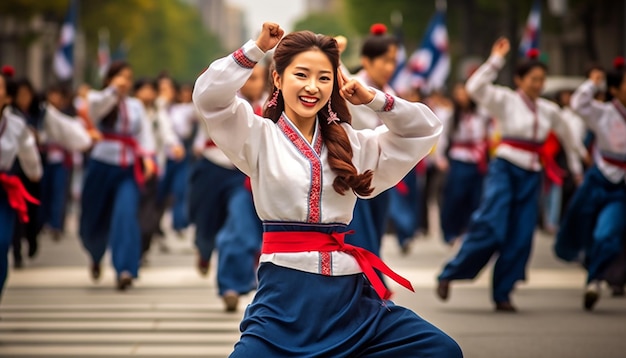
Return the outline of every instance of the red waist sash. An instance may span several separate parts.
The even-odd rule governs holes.
[[[135,180],[140,187],[144,185],[145,179],[141,159],[139,155],[140,153],[140,147],[136,139],[130,136],[112,133],[103,132],[102,135],[105,140],[115,141],[121,143],[123,146],[121,155],[123,160],[125,157],[124,151],[128,148],[132,150],[135,156],[133,166],[134,172],[134,176]],[[126,167],[126,163],[123,161],[121,164],[122,167]]]
[[[507,138],[503,138],[500,143],[510,146],[514,148],[537,154],[541,163],[544,167],[545,173],[549,180],[558,185],[562,184],[565,171],[559,167],[554,158],[545,151],[545,148],[542,143],[530,142],[530,141]]]
[[[28,193],[20,179],[16,176],[4,173],[0,173],[0,184],[4,189],[7,194],[9,206],[17,212],[19,220],[24,223],[30,222],[29,221],[27,202],[30,202],[38,205],[40,202]]]
[[[626,170],[626,161],[620,160],[613,158],[607,156],[603,154],[601,154],[602,159],[606,162],[614,166],[616,166],[624,170]]]
[[[206,140],[204,144],[204,147],[205,149],[214,147],[218,146],[211,140]]]
[[[477,163],[479,171],[484,174],[487,170],[488,163],[487,152],[487,145],[486,140],[482,142],[452,142],[450,149],[458,148],[470,150],[478,154],[478,159]]]
[[[372,285],[378,296],[385,300],[390,298],[391,293],[384,285],[374,269],[378,270],[404,287],[414,292],[414,290],[410,282],[390,269],[378,256],[362,248],[347,244],[345,244],[344,239],[346,233],[334,233],[330,234],[318,232],[265,232],[263,236],[262,254],[283,253],[291,253],[313,251],[326,252],[339,251],[347,253],[353,256],[356,260],[364,274]]]

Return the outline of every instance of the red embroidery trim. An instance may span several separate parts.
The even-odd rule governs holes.
[[[320,256],[320,273],[323,275],[330,276],[332,275],[331,260],[331,253],[329,252],[319,252]]]
[[[248,68],[249,69],[253,68],[256,64],[257,62],[254,61],[247,57],[243,50],[243,48],[240,48],[232,54],[233,58],[238,65],[244,68]]]
[[[321,221],[321,199],[322,177],[322,170],[320,156],[322,143],[321,132],[318,127],[317,136],[314,141],[315,149],[311,148],[307,141],[281,116],[277,123],[281,130],[294,145],[298,150],[309,162],[311,166],[311,182],[308,199],[308,209],[307,222],[312,223],[316,223]]]
[[[387,93],[385,93],[385,103],[383,107],[382,111],[387,112],[391,111],[393,108],[395,104],[395,100],[393,96]]]

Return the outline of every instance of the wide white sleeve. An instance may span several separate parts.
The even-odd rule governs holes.
[[[263,58],[264,54],[256,45],[254,41],[250,40],[240,49],[228,56],[215,61],[209,67],[196,81],[193,94],[193,101],[201,117],[207,125],[208,135],[233,163],[245,174],[252,177],[256,176],[259,151],[263,138],[263,133],[268,125],[274,125],[271,121],[255,115],[249,103],[239,97],[235,94],[245,83],[251,74],[255,64]]]
[[[600,119],[604,111],[604,107],[602,103],[594,99],[594,95],[599,90],[591,80],[585,80],[574,93],[571,98],[571,107],[575,112],[581,116],[586,123],[592,130],[597,131],[597,120]]]
[[[169,147],[175,146],[181,144],[179,139],[173,129],[172,125],[172,121],[167,110],[166,104],[162,101],[158,100],[156,102],[156,113],[158,133],[161,139],[164,146]]]
[[[372,197],[397,184],[419,161],[427,155],[436,143],[442,132],[442,123],[425,104],[409,102],[376,90],[375,96],[372,102],[366,105],[371,111],[375,112],[378,117],[386,126],[375,130],[354,130],[349,124],[342,124],[348,134],[353,150],[353,162],[360,174],[371,169],[374,174],[372,182],[373,193],[368,197]]]
[[[57,143],[70,151],[85,151],[92,145],[92,139],[80,119],[68,116],[58,110],[50,104],[47,104],[45,109],[44,128],[47,138]]]
[[[19,147],[17,152],[17,156],[23,170],[28,178],[33,181],[38,181],[41,177],[43,173],[41,161],[35,138],[28,127],[25,124],[19,138]]]
[[[514,93],[511,89],[493,84],[498,75],[499,70],[504,66],[505,61],[503,57],[499,56],[493,55],[482,65],[476,70],[468,80],[466,84],[466,89],[471,98],[475,100],[480,105],[489,111],[491,115],[504,120],[507,117],[505,111],[508,98]]]
[[[100,91],[90,90],[87,95],[87,99],[89,104],[89,115],[93,120],[95,124],[99,123],[114,107],[118,103],[119,99],[116,89],[111,86]]]
[[[566,120],[565,121],[556,105],[550,109],[550,115],[552,124],[552,128],[554,132],[560,140],[563,146],[565,153],[569,169],[576,175],[582,174],[581,158],[587,157],[587,152],[582,142],[573,135],[573,130]]]

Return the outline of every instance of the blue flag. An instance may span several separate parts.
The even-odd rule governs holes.
[[[519,54],[521,57],[525,57],[530,49],[539,49],[539,45],[541,25],[541,0],[535,0],[531,9],[523,35],[521,41],[520,40]]]
[[[450,70],[450,60],[448,50],[448,37],[446,25],[446,17],[444,11],[437,11],[430,21],[421,44],[404,64],[399,63],[400,68],[392,82],[392,87],[399,93],[405,93],[413,88],[420,88],[427,92],[441,89],[444,85]]]
[[[78,5],[77,0],[71,0],[67,14],[60,31],[60,37],[58,46],[54,56],[53,65],[54,70],[58,78],[62,80],[67,80],[73,77],[74,71],[74,58],[73,54],[76,35],[77,7]]]

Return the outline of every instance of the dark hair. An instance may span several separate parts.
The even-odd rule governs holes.
[[[66,83],[59,82],[52,84],[47,88],[46,93],[48,95],[54,93],[58,93],[64,101],[64,108],[58,108],[61,112],[67,115],[72,116],[76,116],[76,110],[71,101],[73,97],[73,91],[70,85]]]
[[[613,95],[610,93],[610,89],[614,88],[618,89],[621,85],[624,80],[624,77],[626,73],[626,69],[624,65],[624,58],[619,57],[614,60],[613,65],[613,70],[607,73],[606,78],[607,89],[606,93],[606,97],[607,101],[611,101],[613,99]]]
[[[154,90],[156,91],[157,89],[157,83],[154,79],[146,78],[145,77],[137,80],[135,82],[133,86],[133,91],[136,92],[145,86],[149,86],[150,87]]]
[[[546,64],[542,62],[537,59],[524,59],[516,66],[514,74],[520,78],[524,78],[529,72],[535,68],[540,68],[547,72],[548,68]]]
[[[34,87],[29,79],[24,77],[16,80],[11,79],[7,80],[7,95],[12,99],[11,103],[13,107],[23,113],[28,121],[36,120],[39,115],[40,111],[39,105],[40,103],[40,99]],[[27,109],[17,108],[15,103],[18,92],[20,88],[26,88],[30,93],[32,97],[32,100]]]
[[[352,161],[353,154],[351,144],[347,135],[342,126],[333,123],[329,124],[327,120],[330,115],[325,105],[318,113],[322,136],[328,151],[328,161],[331,168],[337,176],[334,180],[333,187],[336,192],[343,195],[348,189],[363,197],[372,193],[373,189],[371,185],[373,173],[370,169],[359,175]],[[339,52],[336,41],[331,37],[307,31],[301,31],[288,34],[280,41],[274,52],[273,65],[276,72],[282,77],[285,70],[291,63],[296,55],[306,51],[317,49],[326,55],[332,65],[334,74],[333,89],[330,99],[333,110],[342,122],[351,123],[351,116],[345,100],[340,96],[337,71],[339,64]],[[281,92],[277,99],[277,105],[273,107],[266,107],[264,113],[265,117],[277,122],[285,108],[284,100]],[[278,90],[274,84],[272,93]]]
[[[361,49],[361,55],[372,60],[381,56],[388,52],[390,47],[393,45],[398,46],[399,42],[394,36],[386,33],[386,28],[379,24],[372,25],[371,33],[366,38]]]
[[[475,112],[477,108],[476,102],[468,95],[469,101],[467,108],[463,108],[457,100],[453,97],[453,106],[454,110],[452,120],[452,126],[448,132],[449,136],[452,136],[459,126],[463,113],[467,111]],[[458,86],[465,86],[465,82],[460,82],[455,85]]]
[[[113,78],[117,76],[121,72],[125,69],[131,69],[130,65],[126,62],[122,61],[114,61],[109,67],[105,76],[103,80],[103,89],[109,86]],[[117,121],[119,112],[119,107],[117,104],[109,113],[102,118],[101,122],[101,126],[107,129],[113,129]]]

